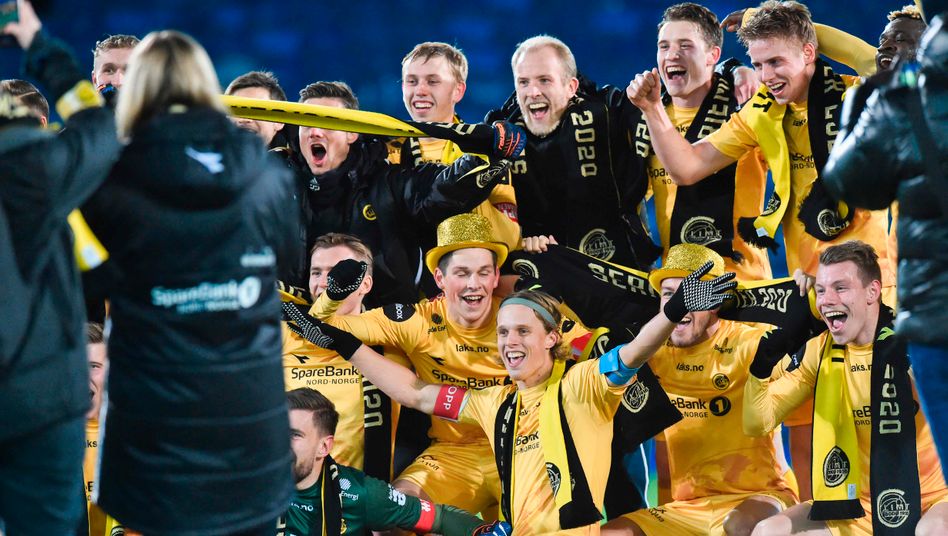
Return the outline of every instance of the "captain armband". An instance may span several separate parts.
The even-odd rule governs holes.
[[[436,505],[424,499],[419,499],[420,503],[420,515],[413,528],[413,531],[418,534],[426,534],[432,531],[434,527],[436,519]]]
[[[605,375],[608,380],[615,385],[626,385],[637,373],[640,368],[630,368],[623,362],[619,355],[620,350],[626,345],[620,345],[611,349],[602,355],[599,359],[599,372]]]
[[[457,421],[462,408],[467,389],[453,385],[442,385],[436,399],[433,415],[453,421]]]

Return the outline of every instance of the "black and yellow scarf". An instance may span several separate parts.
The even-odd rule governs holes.
[[[549,246],[548,251],[541,254],[531,254],[520,251],[512,252],[503,270],[521,275],[522,285],[540,288],[564,301],[585,326],[621,328],[637,332],[639,327],[653,317],[658,310],[660,297],[651,287],[645,272],[597,259],[563,246]],[[793,298],[799,291],[791,277],[772,280],[741,282],[735,292],[737,298],[718,312],[721,318],[746,322],[760,322],[780,326],[818,316],[811,301]]]
[[[738,164],[734,163],[692,185],[677,185],[675,201],[670,220],[669,247],[683,242],[703,245],[739,263],[742,256],[733,249],[734,223],[735,175]],[[734,86],[730,76],[714,73],[712,84],[684,137],[691,143],[697,142],[719,129],[737,109],[738,104],[734,95]],[[649,146],[649,154],[654,153],[643,114],[635,131],[637,147]],[[668,106],[672,101],[670,95],[662,93],[663,105]]]
[[[557,359],[554,363],[553,372],[547,382],[540,406],[539,438],[545,461],[546,469],[559,515],[560,528],[568,529],[586,526],[601,521],[602,514],[593,501],[586,477],[571,434],[563,406],[561,382],[566,370],[566,362]],[[494,429],[494,447],[497,466],[502,488],[500,508],[503,519],[514,525],[512,506],[515,482],[514,461],[516,434],[521,406],[521,400],[518,392],[514,391],[502,403],[496,417]]]
[[[801,204],[798,217],[804,224],[805,232],[823,241],[830,241],[845,229],[852,220],[852,212],[845,204],[831,199],[819,176],[838,133],[841,103],[846,87],[841,78],[835,74],[827,63],[818,58],[808,89],[807,125],[817,176],[808,195]],[[755,218],[741,218],[738,223],[738,232],[749,243],[758,247],[778,248],[773,237],[788,207],[791,189],[790,156],[783,123],[787,105],[779,105],[766,86],[762,85],[750,102],[750,108],[756,112],[745,117],[749,127],[758,133],[758,142],[770,168],[774,185],[774,190],[763,212]]]
[[[906,345],[893,331],[894,313],[882,305],[874,339],[871,378],[871,420],[870,481],[874,534],[912,534],[921,516],[921,503],[916,450],[915,411]],[[834,344],[831,337],[827,337],[822,353],[818,372],[814,406],[812,479],[814,503],[809,518],[816,520],[847,519],[862,517],[864,512],[858,499],[860,474],[858,445],[850,400],[846,384],[846,347]]]
[[[327,455],[323,462],[322,470],[317,484],[320,488],[320,512],[315,512],[310,524],[309,536],[341,536],[343,523],[341,488],[339,482],[339,469],[331,456]]]

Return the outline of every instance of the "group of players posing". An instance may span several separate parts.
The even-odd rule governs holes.
[[[285,534],[306,534],[331,519],[350,530],[396,527],[430,531],[434,502],[509,521],[516,533],[696,534],[871,533],[881,527],[935,535],[948,524],[948,494],[926,421],[915,405],[893,406],[909,438],[879,435],[874,375],[895,300],[895,255],[887,213],[842,207],[826,195],[820,174],[837,133],[843,94],[859,79],[835,74],[819,53],[853,67],[862,77],[890,67],[896,52],[905,60],[925,24],[910,8],[891,14],[878,49],[811,21],[807,9],[793,2],[767,3],[724,21],[738,29],[754,69],[720,61],[722,32],[714,13],[692,3],[666,9],[658,31],[657,69],[636,76],[625,91],[581,85],[572,53],[561,41],[544,35],[523,41],[512,57],[516,96],[490,118],[522,125],[528,131],[526,148],[474,213],[451,216],[438,225],[437,240],[416,239],[428,251],[423,262],[442,295],[416,303],[373,300],[373,281],[400,275],[388,255],[378,255],[389,228],[363,235],[347,222],[316,236],[319,221],[307,224],[308,293],[294,291],[291,269],[285,295],[284,371],[290,398],[298,494],[282,524]],[[512,293],[512,277],[501,276],[501,266],[514,248],[543,256],[565,246],[611,264],[624,276],[649,267],[653,259],[637,210],[648,191],[655,201],[663,263],[646,278],[659,309],[640,312],[638,335],[627,344],[595,351],[599,331],[584,326],[582,306],[532,289]],[[602,513],[612,453],[613,417],[623,404],[631,412],[664,393],[683,416],[660,435],[660,468],[668,473],[670,500],[656,508]],[[788,267],[801,291],[787,301],[804,302],[812,286],[823,331],[789,313],[750,325],[717,316],[731,289],[726,271],[749,286],[772,277],[765,250],[781,224]],[[450,45],[424,42],[403,61],[403,98],[415,121],[457,122],[453,107],[464,95],[468,62]],[[396,477],[387,502],[416,509],[403,520],[382,506],[360,509],[348,466],[388,479],[394,427],[392,402],[433,414],[430,446]],[[330,173],[347,167],[356,134],[301,126],[297,154],[311,176],[300,198],[331,190]],[[813,403],[812,476],[803,457],[788,471],[778,442],[779,427],[798,406]],[[388,162],[408,169],[434,162],[449,164],[463,154],[451,140],[423,139],[390,143]],[[342,83],[320,82],[300,92],[304,103],[356,109],[355,95]],[[275,79],[261,72],[235,79],[227,94],[279,100],[284,98]],[[118,85],[130,48],[116,47],[96,56],[96,83]],[[909,387],[903,348],[886,348],[886,380]],[[234,119],[271,143],[282,125]],[[881,453],[914,452],[910,471],[895,471]],[[647,361],[665,392],[643,389],[636,373]],[[400,220],[409,233],[425,235],[425,206],[410,212],[417,221]],[[340,494],[341,512],[331,516],[324,505],[326,489]],[[356,206],[364,221],[384,220],[381,206]],[[764,203],[767,168],[773,175],[776,195]],[[804,408],[794,419],[805,431],[811,411]],[[425,277],[394,283],[418,290]],[[579,289],[598,279],[591,271],[588,280],[570,282]],[[363,312],[363,299],[384,306]],[[318,389],[336,409],[305,389]],[[377,345],[387,359],[361,344]]]

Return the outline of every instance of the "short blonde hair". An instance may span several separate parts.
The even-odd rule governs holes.
[[[225,109],[220,99],[221,88],[211,60],[202,46],[188,35],[172,30],[149,33],[134,50],[129,60],[129,68],[116,104],[116,121],[119,137],[125,139],[131,138],[135,131],[155,116],[164,112],[173,104],[209,107],[225,113]]]
[[[909,4],[904,6],[899,10],[892,11],[888,13],[887,18],[888,21],[893,21],[899,18],[906,18],[920,21],[924,23],[922,15],[918,8],[915,4]]]
[[[793,39],[797,41],[802,45],[808,43],[818,46],[816,33],[809,9],[804,5],[793,0],[783,1],[769,0],[760,4],[757,12],[738,31],[738,37],[741,43],[746,46],[749,41],[774,38]]]
[[[563,42],[557,38],[545,34],[532,37],[518,44],[511,60],[511,67],[514,72],[517,64],[524,55],[529,51],[546,47],[552,48],[559,58],[563,67],[564,80],[568,80],[577,77],[578,72],[575,58],[569,47]]]
[[[425,42],[417,45],[402,59],[401,65],[404,79],[404,71],[406,66],[413,61],[421,59],[426,62],[433,57],[441,56],[446,60],[450,67],[457,82],[465,82],[469,72],[468,60],[461,50],[449,44],[441,42]]]

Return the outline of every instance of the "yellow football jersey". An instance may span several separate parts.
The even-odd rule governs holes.
[[[779,422],[794,409],[813,397],[822,349],[829,334],[825,332],[807,342],[804,357],[799,367],[789,372],[783,372],[784,364],[775,367],[775,379],[769,382],[752,377],[746,382],[745,397],[752,410],[745,412],[745,426],[751,429],[768,429],[773,422]],[[845,384],[848,388],[859,447],[860,477],[860,500],[867,511],[871,510],[870,476],[871,414],[871,392],[872,344],[861,346],[847,345]],[[948,494],[930,428],[922,412],[917,409],[915,415],[917,456],[920,479],[920,488],[923,499]],[[918,409],[918,395],[913,383],[913,398]]]
[[[498,357],[496,330],[496,316],[499,300],[493,297],[491,314],[482,328],[467,329],[448,323],[446,302],[442,296],[414,304],[394,304],[368,311],[359,315],[332,315],[335,305],[324,293],[316,301],[310,314],[351,333],[368,345],[383,345],[396,347],[405,352],[419,378],[426,383],[457,385],[471,389],[503,385],[507,379],[507,371]],[[475,426],[433,419],[429,435],[433,439],[452,442],[465,442],[484,438],[483,432]]]
[[[612,421],[626,386],[611,387],[598,369],[598,361],[592,360],[576,364],[568,370],[562,381],[562,404],[578,455],[583,467],[594,503],[601,509],[610,466],[613,429]],[[540,443],[539,427],[540,415],[540,403],[546,387],[542,384],[520,392],[521,406],[514,449],[514,462],[513,495],[511,503],[515,534],[522,536],[553,533],[575,535],[600,534],[599,524],[570,530],[560,530],[558,514]],[[502,386],[468,392],[458,420],[483,429],[493,446],[495,424],[498,410],[508,395],[514,390],[515,386]]]
[[[883,287],[895,286],[895,268],[888,251],[888,210],[871,211],[849,207],[856,212],[848,228],[830,242],[823,242],[805,232],[803,222],[798,218],[799,206],[809,193],[817,176],[816,165],[812,152],[807,124],[807,104],[796,104],[790,103],[782,121],[790,157],[791,190],[786,211],[782,221],[788,270],[792,274],[798,268],[815,275],[820,253],[828,247],[850,240],[860,240],[871,245],[879,256]],[[749,127],[745,117],[755,112],[750,105],[733,115],[719,130],[705,138],[721,153],[736,159],[758,148],[757,133]],[[852,76],[842,76],[848,87],[856,81]]]
[[[716,332],[711,338],[694,346],[683,348],[664,345],[648,363],[671,400],[685,418],[663,432],[667,443],[672,499],[682,501],[716,495],[777,491],[794,493],[784,476],[786,469],[781,462],[783,454],[776,451],[773,433],[758,437],[750,437],[741,433],[745,383],[749,375],[749,366],[766,329],[720,319]],[[722,435],[721,430],[731,431]]]

